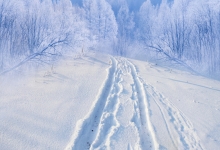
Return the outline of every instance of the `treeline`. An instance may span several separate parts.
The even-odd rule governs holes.
[[[81,49],[85,46],[85,49],[94,49],[123,56],[129,55],[128,53],[141,53],[140,47],[134,46],[144,45],[146,51],[155,51],[162,54],[168,58],[185,64],[198,71],[213,74],[220,74],[220,2],[217,0],[173,0],[162,0],[161,4],[154,5],[148,0],[147,1],[141,0],[137,3],[127,0],[114,1],[110,0],[89,0],[75,1],[74,5],[68,0],[35,0],[31,1],[21,0],[0,0],[0,72],[12,66],[17,66],[24,63],[29,60],[35,60],[38,62],[49,62],[67,50]]]

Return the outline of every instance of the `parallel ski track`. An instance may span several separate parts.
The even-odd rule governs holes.
[[[169,135],[171,139],[173,144],[176,149],[196,149],[200,150],[204,149],[196,133],[192,124],[188,118],[177,108],[167,99],[161,94],[160,93],[156,91],[154,87],[146,83],[143,79],[139,77],[140,82],[142,83],[144,87],[145,93],[147,96],[149,101],[152,99],[156,104],[158,107],[163,118],[163,120],[165,124]],[[176,140],[173,136],[171,132],[171,125],[176,131],[176,132],[179,136],[178,143],[175,142]],[[134,64],[133,66],[136,68]]]

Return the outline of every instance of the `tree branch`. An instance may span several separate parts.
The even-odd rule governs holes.
[[[154,49],[158,52],[163,54],[164,55],[170,60],[175,61],[175,62],[184,66],[187,68],[191,71],[197,74],[199,73],[197,72],[184,62],[176,58],[171,56],[166,52],[158,45],[158,47],[151,45],[145,45],[148,47]]]
[[[66,35],[64,39],[60,40],[62,39],[60,39],[56,41],[56,39],[53,39],[50,43],[49,45],[44,48],[39,52],[34,53],[30,55],[23,60],[19,63],[13,67],[5,70],[0,73],[0,75],[6,74],[7,73],[19,67],[24,64],[30,60],[31,60],[37,57],[38,56],[47,56],[48,54],[53,55],[57,55],[56,53],[52,53],[46,52],[48,49],[53,48],[64,43],[65,45],[67,42],[67,36],[69,35]]]

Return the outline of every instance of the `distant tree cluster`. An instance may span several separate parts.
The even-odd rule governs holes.
[[[79,13],[80,9],[76,10],[76,8],[74,8],[69,0],[56,1],[46,0],[35,0],[31,1],[21,0],[18,1],[14,0],[0,0],[0,72],[9,70],[17,67],[25,63],[30,60],[47,63],[59,55],[60,55],[60,49],[67,45],[72,46],[76,46],[85,39],[82,38],[87,36],[84,29],[83,31],[84,26],[85,26],[80,17]]]
[[[169,4],[167,1],[163,0],[160,6],[154,6],[148,1],[144,3],[140,9],[139,14],[139,29],[140,35],[139,39],[145,43],[149,48],[153,48],[162,52],[166,54],[171,58],[181,60],[187,63],[199,71],[202,71],[212,73],[220,73],[220,6],[220,2],[217,0],[208,1],[204,0],[174,0],[174,2]]]
[[[97,45],[102,47],[102,51],[107,51],[104,49],[112,49],[107,47],[113,47],[116,41],[116,38],[118,30],[117,23],[114,14],[113,10],[111,9],[111,5],[104,0],[83,0],[83,7],[85,11],[85,21],[90,32],[89,38],[92,43],[93,46],[97,46]]]

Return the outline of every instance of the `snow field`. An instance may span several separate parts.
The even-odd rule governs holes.
[[[35,73],[27,74],[29,73],[23,73],[27,76],[20,75],[15,72],[16,75],[11,77],[3,76],[0,77],[0,150],[11,150],[15,149],[19,150],[30,149],[39,149],[44,150],[52,149],[56,150],[64,149],[68,143],[76,126],[76,122],[85,116],[90,108],[98,92],[99,87],[101,86],[106,76],[106,72],[105,70],[108,66],[109,57],[92,53],[87,57],[75,58],[74,55],[69,57],[65,56],[63,60],[54,65],[54,73],[51,73],[51,66],[41,68]]]
[[[220,146],[220,99],[220,82],[193,74],[182,69],[171,68],[168,64],[164,65],[141,61],[95,53],[89,53],[81,57],[67,56],[61,61],[56,63],[53,70],[49,67],[45,69],[41,68],[34,73],[23,75],[17,75],[15,79],[11,80],[13,77],[1,76],[0,105],[0,149],[55,149],[78,150],[84,149],[97,150],[111,149],[144,150],[154,149],[157,150],[174,149],[183,150],[188,149],[193,150],[218,149]]]

